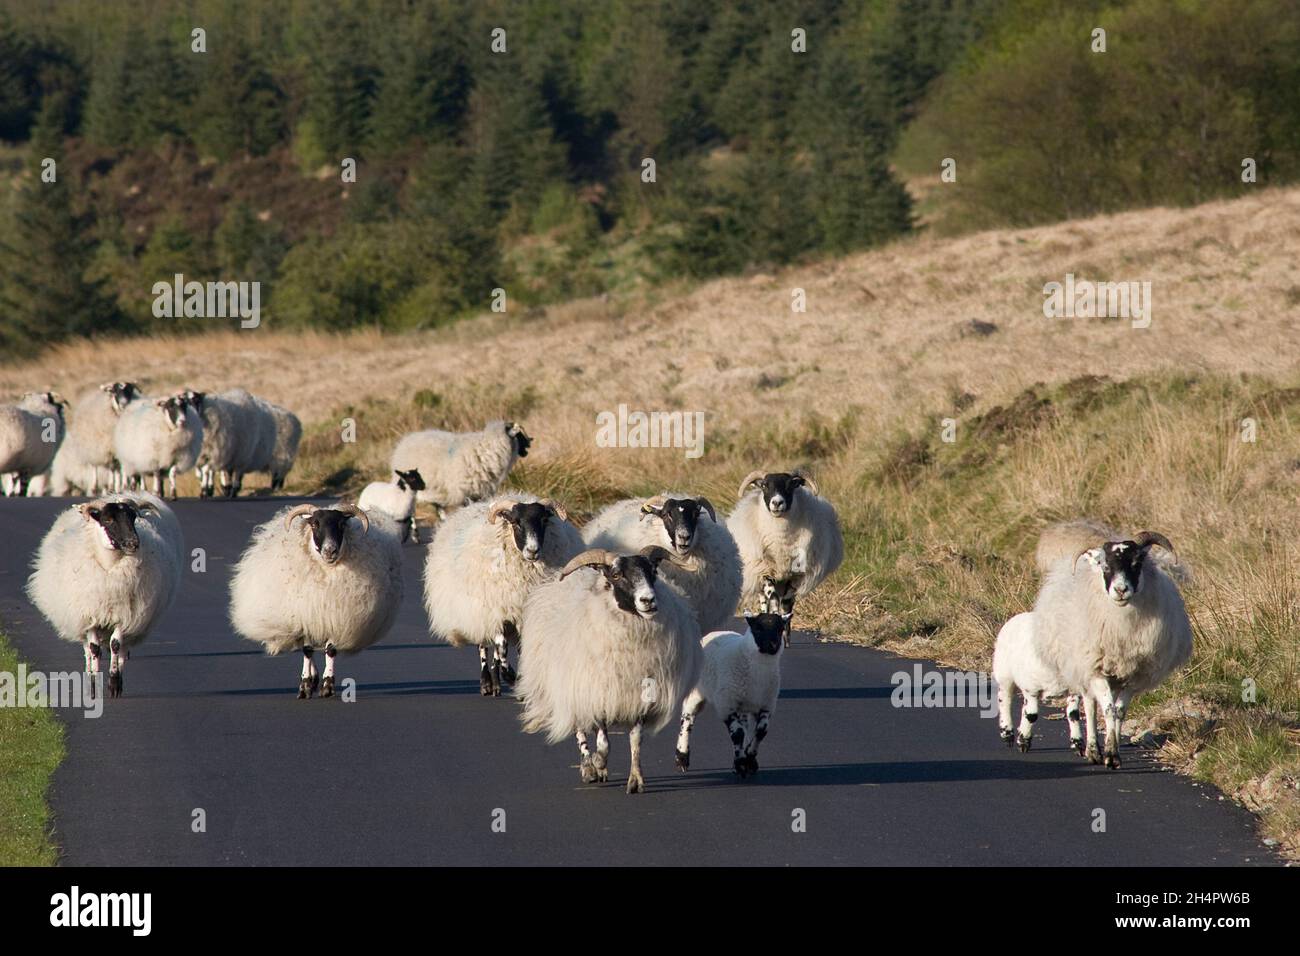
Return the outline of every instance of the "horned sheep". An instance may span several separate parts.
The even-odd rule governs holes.
[[[509,644],[520,642],[520,628],[525,600],[532,589],[558,575],[568,561],[584,549],[579,531],[568,522],[565,510],[555,502],[517,493],[467,506],[451,515],[441,524],[428,551],[424,575],[424,596],[431,632],[454,646],[478,644],[480,656],[480,692],[485,696],[500,696],[503,681],[512,683],[515,678],[508,661]]]
[[[526,732],[546,731],[550,743],[574,734],[580,751],[580,778],[586,783],[608,780],[609,726],[628,725],[631,763],[626,790],[629,794],[645,791],[640,759],[641,735],[646,725],[656,732],[672,720],[686,692],[695,685],[701,663],[700,633],[694,614],[675,590],[656,578],[660,563],[680,560],[663,548],[651,547],[636,555],[619,555],[597,549],[585,551],[571,559],[557,579],[533,590],[524,605],[519,688],[524,701],[523,724]],[[594,727],[598,735],[594,754],[589,746],[588,731]]]
[[[611,504],[594,517],[582,530],[587,547],[634,554],[651,545],[663,547],[682,559],[682,564],[670,563],[660,571],[664,579],[679,591],[694,611],[702,632],[712,631],[728,624],[735,612],[741,593],[742,568],[739,551],[727,527],[718,521],[713,506],[706,498],[668,492],[645,499],[628,499]]]

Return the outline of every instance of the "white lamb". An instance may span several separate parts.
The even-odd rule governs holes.
[[[734,631],[715,631],[702,638],[703,658],[699,681],[683,702],[681,724],[676,746],[676,765],[683,773],[690,767],[690,737],[695,719],[706,702],[711,705],[725,724],[734,748],[733,771],[743,779],[758,772],[757,749],[767,733],[769,721],[780,691],[780,659],[783,645],[784,621],[781,615],[768,613],[746,618],[748,627],[744,635]]]
[[[1042,660],[1033,644],[1034,617],[1032,612],[1022,612],[1008,620],[997,636],[992,663],[992,675],[998,686],[999,726],[1001,739],[1009,746],[1018,745],[1022,752],[1027,752],[1032,745],[1033,727],[1038,718],[1040,696],[1057,697],[1068,695],[1070,689],[1064,678]],[[1081,753],[1085,750],[1080,720],[1079,696],[1069,694],[1065,713],[1069,724],[1070,743]],[[1017,689],[1023,695],[1023,702],[1020,725],[1013,735],[1012,710]]]

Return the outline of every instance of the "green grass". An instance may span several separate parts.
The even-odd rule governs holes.
[[[49,812],[45,799],[51,776],[65,753],[61,727],[49,708],[0,707],[0,866],[52,866],[57,861],[57,851],[51,840]],[[4,635],[0,633],[0,670],[16,674],[19,660]]]

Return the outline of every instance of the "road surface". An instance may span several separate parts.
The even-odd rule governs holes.
[[[613,736],[609,784],[589,787],[579,781],[573,744],[552,745],[519,731],[517,702],[479,697],[477,652],[431,641],[420,599],[423,546],[405,547],[406,595],[396,627],[384,642],[354,657],[339,657],[338,677],[356,679],[357,700],[296,700],[300,657],[270,658],[232,633],[225,614],[229,572],[254,527],[286,500],[182,501],[175,506],[190,548],[205,549],[206,572],[186,570],[177,600],[151,638],[132,652],[122,699],[108,701],[99,720],[63,709],[69,754],[53,780],[51,800],[63,863],[74,865],[175,864],[197,865],[468,864],[1242,865],[1279,862],[1257,839],[1251,815],[1126,746],[1118,773],[1090,766],[1068,749],[1063,721],[1041,721],[1034,751],[1025,756],[1001,746],[994,721],[969,708],[908,709],[891,706],[892,675],[914,664],[884,653],[797,636],[783,663],[783,687],[757,777],[741,783],[731,773],[731,747],[722,724],[707,709],[696,724],[690,774],[672,768],[674,727],[646,740],[642,759],[649,792],[628,797],[626,736]],[[36,544],[67,500],[0,499],[0,622],[29,664],[46,672],[81,670],[81,649],[57,640],[22,591]]]

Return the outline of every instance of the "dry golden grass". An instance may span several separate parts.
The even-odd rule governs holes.
[[[841,637],[984,669],[998,625],[1033,599],[1032,541],[1049,520],[1083,514],[1167,533],[1195,572],[1186,592],[1198,646],[1189,670],[1144,702],[1148,714],[1171,706],[1179,716],[1167,756],[1264,812],[1269,833],[1300,854],[1297,719],[1300,705],[1300,190],[1292,188],[1181,211],[1154,209],[1033,229],[994,231],[947,240],[923,236],[872,252],[779,273],[715,281],[675,295],[572,303],[538,316],[486,316],[438,331],[411,335],[282,333],[268,313],[261,328],[182,339],[68,344],[29,364],[0,368],[0,395],[49,386],[69,394],[106,380],[129,377],[154,390],[243,386],[298,411],[308,428],[290,490],[346,493],[385,473],[388,452],[401,432],[420,427],[474,428],[496,416],[522,420],[537,441],[511,481],[564,499],[580,514],[622,495],[685,487],[729,508],[739,479],[752,468],[809,467],[842,513],[847,541],[846,567],[799,609],[800,622]],[[1044,319],[1042,286],[1067,274],[1098,281],[1151,281],[1154,305],[1150,329],[1119,321]],[[622,404],[634,409],[706,412],[705,454],[693,462],[677,450],[598,449],[594,415]],[[1189,699],[1209,700],[1215,716],[1187,724]],[[957,442],[939,440],[943,418],[957,420]],[[344,417],[357,422],[356,444],[338,438]],[[806,290],[808,313],[791,312],[793,289]],[[1256,420],[1256,442],[1241,441],[1243,418]],[[1247,677],[1260,689],[1256,703],[1241,700]]]

